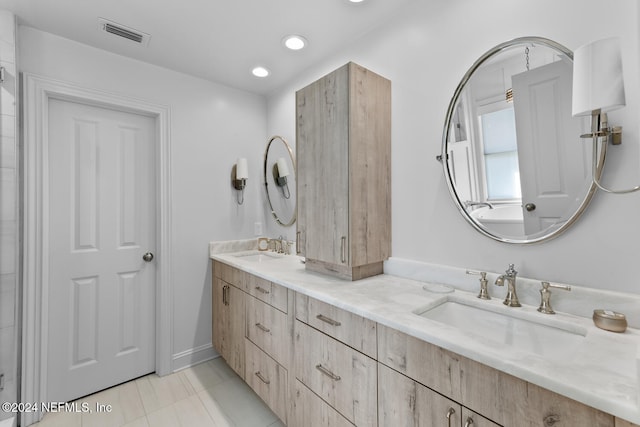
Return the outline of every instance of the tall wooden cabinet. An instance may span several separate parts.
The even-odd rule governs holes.
[[[297,195],[298,199],[297,234],[299,252],[306,257],[306,268],[354,280],[382,273],[382,262],[390,256],[391,222],[390,165],[391,141],[391,85],[390,81],[354,63],[349,63],[297,92],[296,93]]]

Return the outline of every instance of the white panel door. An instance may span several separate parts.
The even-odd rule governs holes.
[[[572,64],[564,61],[557,61],[513,76],[514,106],[515,114],[525,233],[532,235],[554,224],[563,224],[583,200],[576,200],[577,195],[583,194],[590,182],[589,170],[591,145],[580,139],[584,123],[583,119],[571,117],[572,83]],[[529,211],[524,208],[528,204],[534,204],[536,209]]]
[[[154,371],[155,367],[155,261],[145,262],[142,254],[155,251],[155,198],[154,149],[155,127],[154,118],[61,100],[49,100],[49,169],[48,173],[49,199],[49,266],[47,382],[47,401],[69,401]]]

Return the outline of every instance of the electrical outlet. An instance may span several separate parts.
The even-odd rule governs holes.
[[[257,236],[261,236],[262,234],[262,223],[260,222],[255,222],[254,225],[254,235]]]

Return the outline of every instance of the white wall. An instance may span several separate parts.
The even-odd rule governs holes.
[[[441,166],[434,158],[441,150],[442,129],[448,104],[464,73],[480,55],[501,42],[523,36],[539,36],[552,39],[572,49],[590,41],[609,36],[621,36],[622,42],[628,107],[610,114],[610,122],[624,126],[623,146],[610,148],[604,180],[608,185],[622,187],[639,184],[640,139],[637,119],[640,101],[638,86],[638,6],[636,0],[620,0],[613,2],[598,0],[518,0],[452,0],[447,1],[416,1],[384,25],[310,70],[268,98],[268,134],[279,134],[295,143],[295,91],[349,61],[354,61],[392,80],[392,198],[393,256],[421,261],[497,272],[504,271],[508,263],[514,263],[522,276],[600,288],[638,293],[640,289],[637,267],[640,241],[640,194],[617,196],[598,193],[581,219],[563,235],[549,242],[530,246],[512,245],[496,242],[477,233],[459,214],[448,192]]]
[[[211,341],[211,271],[208,255],[208,241],[253,237],[253,223],[261,218],[258,180],[263,143],[266,133],[266,104],[263,97],[227,87],[113,54],[27,27],[21,26],[19,33],[20,70],[70,82],[80,86],[117,93],[170,107],[172,195],[172,258],[174,302],[173,317],[174,354],[186,356],[174,362],[175,369],[189,362],[192,349],[203,350],[196,358],[214,354],[209,347]],[[238,207],[230,179],[231,168],[238,157],[248,157],[250,178],[244,205]]]

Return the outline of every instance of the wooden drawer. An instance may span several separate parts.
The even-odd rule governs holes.
[[[295,381],[294,402],[294,418],[293,427],[354,427],[350,422],[298,380]]]
[[[375,360],[357,351],[301,322],[295,321],[295,376],[303,383],[351,422],[359,426],[377,426],[377,370]]]
[[[306,323],[323,332],[365,354],[372,358],[377,359],[377,349],[376,322],[299,293],[296,293],[296,318],[301,321]]]
[[[386,365],[449,398],[461,403],[472,410],[504,426],[537,426],[552,425],[556,427],[583,426],[598,427],[610,427],[614,425],[613,416],[495,369],[443,349],[434,345],[378,324],[379,362]]]
[[[246,337],[287,369],[289,364],[289,354],[291,342],[291,334],[288,327],[287,314],[251,296],[247,296],[246,307],[246,314],[247,324]]]
[[[227,283],[235,286],[245,291],[244,278],[245,273],[238,269],[223,263],[216,261],[214,263],[214,277],[218,277]]]
[[[246,340],[245,347],[245,364],[246,362],[245,380],[249,386],[253,389],[278,417],[286,424],[287,420],[288,373],[286,369],[280,365],[250,341]]]
[[[246,284],[246,291],[251,295],[269,304],[287,314],[288,291],[287,288],[264,279],[250,274],[246,274],[245,282]]]

